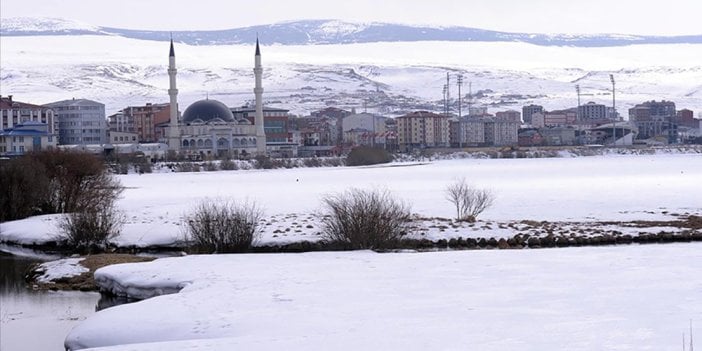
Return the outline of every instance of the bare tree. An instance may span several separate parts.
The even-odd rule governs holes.
[[[48,213],[63,213],[87,211],[96,211],[101,208],[111,207],[124,189],[117,179],[112,176],[103,162],[95,156],[87,153],[56,150],[47,150],[36,153],[32,153],[27,156],[43,164],[49,181],[49,190],[43,206]]]
[[[395,199],[388,191],[366,190],[352,188],[343,193],[329,195],[323,198],[325,209],[322,232],[326,240],[339,244],[351,249],[384,249],[391,248],[406,233],[410,215],[409,206],[403,202]]]
[[[451,202],[455,206],[456,212],[456,220],[463,221],[474,222],[480,214],[493,205],[495,197],[491,191],[486,189],[478,189],[473,186],[468,184],[464,177],[447,186],[445,191],[447,200]]]

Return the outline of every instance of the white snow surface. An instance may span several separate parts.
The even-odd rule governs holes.
[[[451,227],[443,231],[433,223],[426,221],[418,223],[421,230],[411,235],[435,240],[453,237],[509,237],[518,233],[499,222],[526,220],[587,222],[592,221],[670,220],[678,219],[664,214],[702,214],[702,154],[663,154],[659,155],[624,155],[539,159],[461,159],[434,161],[421,164],[392,163],[387,165],[364,167],[318,168],[180,173],[133,174],[117,176],[126,188],[116,206],[125,213],[127,220],[120,234],[114,241],[118,246],[170,246],[184,239],[183,218],[198,202],[208,199],[253,200],[263,208],[262,236],[259,245],[319,240],[321,199],[325,195],[344,191],[353,187],[365,189],[389,189],[397,198],[410,203],[412,212],[425,217],[453,218],[454,210],[445,197],[445,187],[462,176],[477,187],[491,189],[496,195],[495,205],[479,217],[484,221],[496,221],[492,224],[478,223],[467,232],[465,222],[460,233]],[[54,217],[43,216],[0,224],[0,242],[39,243],[53,240],[56,231]],[[659,232],[662,228],[624,230],[628,235],[644,231]]]
[[[51,241],[55,241],[59,233],[58,228],[58,224],[63,215],[56,214],[46,215],[30,217],[25,219],[0,223],[0,242],[8,242],[23,245],[39,245]]]
[[[159,259],[149,263],[115,265],[96,271],[96,282],[118,293],[184,287],[178,292],[100,311],[75,328],[67,337],[66,345],[73,349],[129,344],[102,350],[279,350],[365,350],[369,349],[444,350],[635,350],[679,350],[680,337],[692,319],[696,336],[702,334],[702,277],[696,263],[702,261],[702,244],[646,245],[530,250],[498,250],[379,254],[367,251],[314,253],[193,256]]]
[[[43,283],[49,283],[61,278],[68,278],[80,275],[90,270],[79,263],[85,259],[83,258],[68,258],[64,259],[42,263],[39,268],[39,270],[43,270],[45,273],[38,277],[36,281]]]

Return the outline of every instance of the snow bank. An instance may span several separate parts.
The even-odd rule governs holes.
[[[8,242],[23,245],[35,245],[44,244],[48,242],[55,241],[59,232],[57,226],[62,215],[58,214],[56,215],[47,215],[30,217],[25,219],[0,223],[0,242]]]
[[[69,258],[48,262],[42,263],[36,271],[40,271],[44,272],[41,276],[37,277],[37,281],[41,283],[49,283],[62,278],[68,278],[80,275],[90,270],[79,263],[85,259],[83,258]]]
[[[678,350],[680,336],[693,318],[696,335],[702,333],[701,323],[694,322],[702,318],[702,276],[694,262],[702,261],[702,244],[659,245],[539,250],[501,250],[378,254],[370,252],[196,256],[160,259],[150,263],[117,265],[100,269],[95,275],[101,283],[124,294],[133,289],[183,288],[179,292],[101,311],[90,317],[67,336],[66,345],[73,349],[132,343],[109,350],[130,350],[333,349],[337,350],[392,349],[559,350]]]

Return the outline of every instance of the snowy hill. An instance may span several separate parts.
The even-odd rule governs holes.
[[[255,38],[257,33],[269,43],[285,45],[334,44],[389,42],[441,41],[468,42],[521,42],[547,46],[599,47],[650,44],[702,44],[702,35],[676,36],[647,36],[612,34],[585,35],[555,34],[511,33],[464,27],[413,26],[409,25],[382,23],[355,23],[336,20],[305,20],[213,31],[177,31],[172,34],[179,41],[193,45],[226,45],[251,43]],[[51,18],[2,18],[0,36],[56,35],[112,35],[135,39],[164,41],[169,39],[170,31],[150,31],[92,26],[67,20]]]
[[[549,109],[561,109],[578,105],[574,85],[579,84],[584,95],[583,102],[591,101],[611,105],[610,73],[617,78],[617,107],[621,114],[627,115],[626,109],[645,100],[674,100],[678,107],[702,112],[702,44],[654,44],[601,47],[545,46],[515,41],[409,41],[318,44],[335,36],[344,40],[372,31],[373,24],[364,25],[330,21],[321,22],[305,21],[278,25],[287,29],[297,25],[300,30],[287,35],[312,33],[303,45],[271,44],[270,37],[262,34],[265,99],[266,104],[289,109],[298,115],[329,106],[395,115],[418,109],[442,111],[442,90],[448,71],[451,75],[451,97],[457,98],[456,76],[462,73],[464,104],[468,96],[468,82],[472,82],[473,104],[488,107],[490,112],[520,108],[524,105],[537,102]],[[0,94],[14,96],[19,102],[46,103],[78,96],[104,102],[109,114],[126,107],[152,102],[168,102],[167,42],[132,38],[85,24],[56,20],[43,23],[2,20],[2,32],[0,39]],[[214,45],[192,45],[187,43],[203,39],[182,37],[174,32],[178,69],[179,101],[183,107],[208,95],[232,106],[239,106],[253,99],[253,40],[236,39],[246,44]],[[164,36],[162,32],[138,32]],[[318,45],[305,45],[317,40]]]
[[[7,36],[47,35],[72,35],[101,34],[100,27],[76,21],[57,18],[35,18],[18,17],[14,18],[0,19],[0,35]]]

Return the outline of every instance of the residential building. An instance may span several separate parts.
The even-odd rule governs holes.
[[[62,145],[104,144],[108,142],[108,127],[105,115],[105,105],[98,102],[85,99],[72,99],[45,104],[44,107],[53,109],[59,126],[58,131],[59,138],[58,143]]]
[[[356,113],[354,108],[352,111],[347,111],[339,108],[333,107],[328,107],[321,110],[317,111],[311,113],[311,117],[323,118],[324,117],[334,119],[336,128],[336,134],[333,139],[336,143],[341,144],[344,138],[343,133],[343,119],[348,116]]]
[[[417,148],[449,147],[449,117],[425,111],[418,111],[402,116],[396,118],[399,148],[403,151],[408,151]]]
[[[525,129],[520,129],[518,135],[518,145],[526,147],[536,146],[540,146],[544,144],[544,141],[542,136],[537,129],[533,128],[529,128]]]
[[[577,117],[575,109],[565,110],[546,112],[541,112],[533,113],[531,117],[531,126],[538,128],[560,126],[574,125],[577,121]]]
[[[515,121],[495,118],[486,118],[484,122],[485,144],[493,146],[510,146],[518,144],[518,132],[520,123]]]
[[[123,132],[113,131],[109,131],[109,143],[114,144],[135,143],[139,143],[139,136],[135,133]]]
[[[291,141],[289,122],[289,110],[269,107],[264,106],[262,109],[264,122],[264,128],[266,136],[266,140],[267,144],[287,143]],[[231,108],[232,113],[236,119],[240,119],[245,118],[254,123],[255,112],[255,108],[250,106],[245,106],[237,108]]]
[[[54,111],[49,108],[37,105],[21,102],[14,100],[12,94],[5,97],[0,96],[0,131],[13,128],[17,125],[32,121],[47,124],[49,134],[56,134],[58,129],[58,122],[55,118]]]
[[[484,116],[488,114],[488,110],[487,107],[483,106],[471,106],[468,110],[468,117],[480,117]]]
[[[325,116],[308,116],[290,119],[291,129],[299,131],[302,145],[307,146],[336,146],[338,141],[337,136],[338,137],[337,131],[342,128],[336,125],[339,119]]]
[[[500,120],[514,122],[522,124],[521,113],[518,111],[513,110],[509,110],[507,111],[502,111],[495,113],[495,117]]]
[[[522,114],[523,122],[527,124],[532,124],[532,118],[533,114],[537,113],[541,113],[545,112],[543,106],[537,105],[531,104],[533,105],[528,105],[523,107],[522,110]]]
[[[347,116],[342,119],[342,128],[344,136],[344,143],[348,145],[368,145],[372,146],[379,145],[383,145],[386,143],[387,131],[386,122],[388,118],[367,113],[359,113]]]
[[[111,132],[116,132],[135,133],[135,129],[134,124],[133,117],[129,116],[129,117],[124,114],[122,110],[116,113],[107,117],[108,121],[108,127]]]
[[[629,120],[635,123],[638,129],[638,139],[647,139],[656,137],[660,137],[666,139],[671,142],[675,139],[676,129],[674,122],[677,113],[674,102],[670,101],[649,101],[635,106],[629,110]]]
[[[452,147],[481,146],[485,145],[485,124],[483,119],[471,117],[464,117],[457,120],[451,121],[450,128],[450,139]]]
[[[584,122],[603,121],[610,119],[610,115],[607,107],[602,104],[598,104],[594,102],[588,102],[587,104],[581,105],[577,109],[577,116],[579,120]]]
[[[700,119],[695,119],[693,111],[686,109],[677,111],[676,120],[677,125],[684,126],[690,128],[697,129],[695,128],[700,128]]]
[[[6,128],[0,132],[0,156],[6,157],[13,156],[19,156],[29,152],[51,149],[57,147],[57,140],[55,134],[48,132],[52,129],[48,124],[36,121],[27,121],[27,122],[16,124],[11,128]]]
[[[152,143],[161,140],[165,140],[166,136],[161,133],[161,129],[156,128],[157,125],[169,121],[170,115],[170,103],[156,104],[148,103],[142,106],[132,106],[125,108],[119,113],[109,117],[110,125],[110,130],[121,132],[136,133],[140,143]]]

